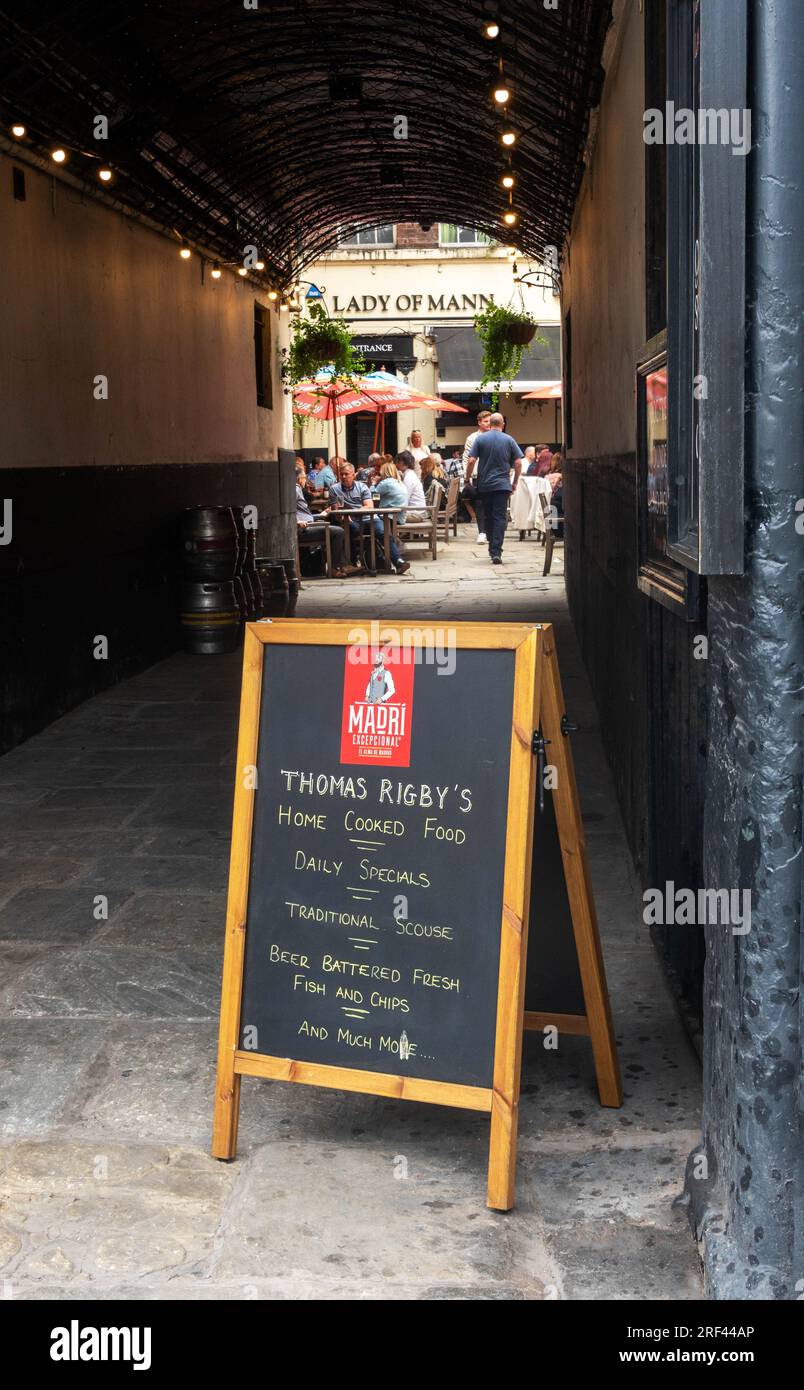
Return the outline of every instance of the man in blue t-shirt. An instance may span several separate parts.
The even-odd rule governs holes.
[[[504,431],[504,417],[495,412],[491,417],[490,428],[486,433],[478,434],[472,446],[465,477],[468,483],[477,464],[477,491],[482,504],[490,557],[494,564],[501,564],[509,498],[519,479],[523,454],[517,442]],[[514,474],[513,485],[510,478],[512,469]]]

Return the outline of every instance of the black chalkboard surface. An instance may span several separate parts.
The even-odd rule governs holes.
[[[490,1087],[493,1070],[514,679],[513,651],[455,651],[455,671],[445,676],[433,662],[415,664],[410,766],[347,765],[340,761],[345,655],[343,647],[268,645],[263,648],[263,673],[240,1034],[240,1049],[323,1064]]]

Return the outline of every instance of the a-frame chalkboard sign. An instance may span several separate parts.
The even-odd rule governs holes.
[[[505,1211],[513,1205],[523,1027],[549,1025],[591,1036],[602,1104],[620,1104],[619,1076],[569,746],[562,730],[563,705],[551,627],[545,625],[456,623],[440,629],[335,621],[281,620],[246,627],[212,1153],[225,1161],[235,1156],[242,1075],[473,1109],[490,1115],[488,1206]],[[584,1014],[524,1013],[538,730],[550,741],[550,762],[559,770],[554,802],[585,1002]]]

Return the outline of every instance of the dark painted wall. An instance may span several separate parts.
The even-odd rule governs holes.
[[[0,672],[0,752],[8,749],[88,697],[173,652],[180,643],[178,623],[180,558],[179,519],[184,507],[205,503],[257,505],[260,521],[259,550],[293,554],[295,498],[292,454],[288,454],[281,468],[277,461],[222,464],[50,469],[7,469],[0,471],[0,493],[12,503],[12,540],[0,548],[0,638],[3,654]],[[95,660],[92,649],[96,635],[108,637],[109,659]]]
[[[702,883],[703,802],[707,736],[706,663],[693,657],[693,636],[702,629],[683,620],[640,592],[636,584],[635,459],[633,453],[568,460],[565,485],[567,589],[571,612],[600,715],[602,739],[607,752],[634,861],[644,886],[660,886],[671,880],[679,887],[697,889]],[[653,931],[695,1037],[700,1024],[704,950],[703,934],[698,927],[674,926]]]

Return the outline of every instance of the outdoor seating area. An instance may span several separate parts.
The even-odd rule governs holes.
[[[412,560],[438,561],[439,541],[445,546],[458,537],[458,524],[465,523],[477,531],[478,541],[487,541],[481,524],[482,494],[465,478],[462,458],[454,456],[445,469],[440,453],[421,448],[417,459],[409,449],[395,455],[374,452],[360,469],[338,454],[330,462],[322,455],[315,457],[309,470],[300,454],[296,460],[298,568],[307,578],[340,579],[351,576],[408,573]],[[544,547],[543,575],[550,572],[556,539],[564,540],[560,472],[546,477],[522,475],[515,478],[505,520],[505,530],[518,531],[520,541],[533,534]]]

